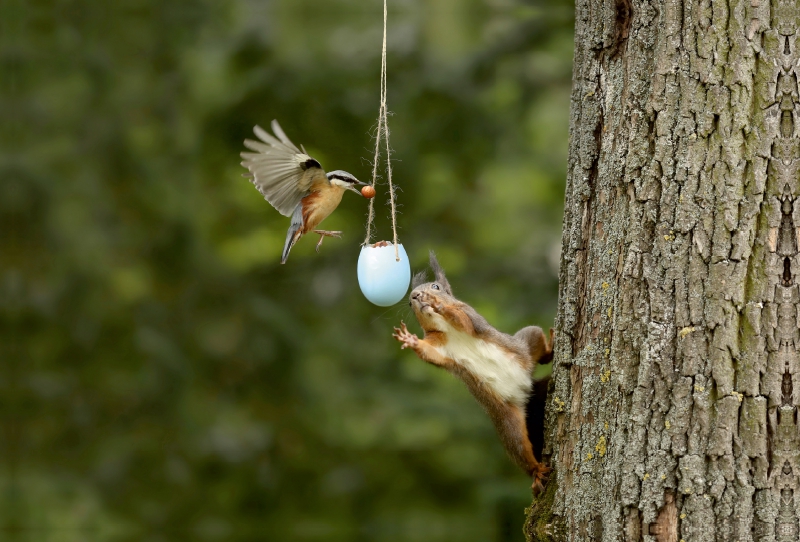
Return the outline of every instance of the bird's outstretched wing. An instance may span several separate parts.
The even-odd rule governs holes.
[[[251,173],[246,175],[267,200],[271,204],[284,216],[290,216],[303,197],[307,195],[314,180],[320,177],[326,179],[320,163],[296,147],[287,137],[276,120],[272,120],[271,126],[275,137],[258,126],[254,126],[254,132],[261,141],[249,140],[244,141],[245,146],[255,152],[242,152],[243,164]]]

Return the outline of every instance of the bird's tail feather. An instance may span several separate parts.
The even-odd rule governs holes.
[[[288,231],[281,259],[281,264],[285,264],[288,258],[290,251],[293,246],[301,236],[301,229],[302,225],[298,224],[292,223]]]

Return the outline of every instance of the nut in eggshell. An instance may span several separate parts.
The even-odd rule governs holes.
[[[372,198],[376,195],[376,191],[374,187],[368,185],[363,187],[362,187],[361,191],[362,195],[366,198]]]

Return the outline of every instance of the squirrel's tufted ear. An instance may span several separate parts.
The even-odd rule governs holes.
[[[427,272],[423,270],[417,273],[413,276],[412,281],[411,288],[412,290],[423,284],[427,282]]]
[[[452,290],[450,285],[445,275],[444,271],[438,262],[434,252],[431,249],[430,254],[430,265],[434,273],[435,279],[443,288],[446,293],[452,295]]]

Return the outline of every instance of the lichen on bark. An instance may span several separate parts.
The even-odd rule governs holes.
[[[798,84],[800,8],[796,2],[780,0],[676,1],[578,0],[577,5],[569,161],[566,193],[556,355],[548,405],[546,449],[557,485],[548,515],[564,526],[563,540],[721,541],[733,540],[794,541],[800,539],[800,437],[797,408],[800,403],[800,292],[795,278],[800,267],[800,92]]]

